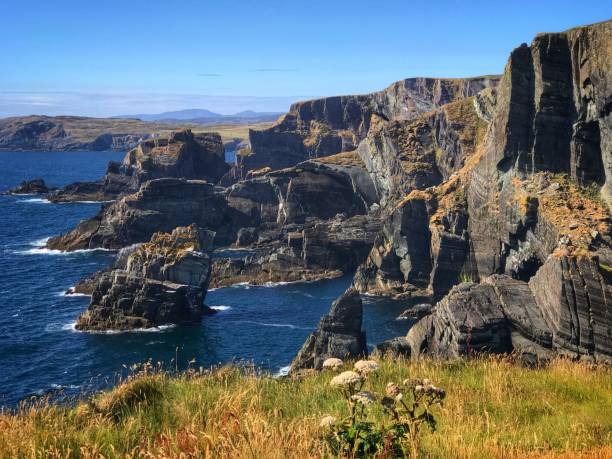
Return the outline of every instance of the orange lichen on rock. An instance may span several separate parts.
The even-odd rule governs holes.
[[[342,166],[353,166],[365,168],[365,165],[355,150],[352,151],[339,153],[334,155],[316,158],[310,161],[322,164],[330,164]]]
[[[574,252],[580,249],[587,250],[594,240],[600,235],[610,235],[610,214],[604,203],[598,199],[596,193],[590,193],[588,189],[581,188],[566,175],[541,172],[523,180],[517,178],[513,179],[515,194],[521,213],[529,211],[529,205],[536,203],[540,217],[543,218],[557,230],[560,238],[564,238],[565,244]]]

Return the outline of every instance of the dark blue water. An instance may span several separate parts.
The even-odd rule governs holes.
[[[299,283],[268,287],[237,286],[209,291],[206,304],[218,309],[219,313],[204,318],[201,325],[116,334],[90,334],[73,331],[71,325],[88,304],[88,297],[64,296],[64,292],[81,278],[112,262],[113,252],[83,251],[70,254],[51,252],[41,248],[45,238],[65,231],[97,212],[99,204],[83,203],[51,204],[34,196],[0,196],[0,405],[13,406],[21,399],[30,395],[50,393],[59,390],[67,394],[75,394],[106,385],[125,366],[150,359],[174,367],[176,354],[181,368],[194,357],[196,366],[208,366],[226,362],[248,360],[274,373],[287,366],[333,300],[341,294],[350,283],[351,277],[314,283]],[[115,152],[25,153],[0,152],[0,192],[24,180],[41,176],[50,184],[60,186],[74,181],[95,179],[103,175],[108,160],[120,160],[123,155]],[[403,305],[365,299],[365,325],[370,344],[407,332],[408,323],[395,320]]]

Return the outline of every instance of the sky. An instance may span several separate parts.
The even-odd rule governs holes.
[[[395,81],[414,76],[459,77],[501,73],[511,50],[524,42],[529,43],[538,32],[551,32],[612,18],[612,0],[587,0],[584,5],[576,0],[487,1],[475,0],[322,1],[318,0],[259,1],[133,0],[0,0],[0,117],[34,114],[104,116],[158,112],[190,108],[203,108],[228,115],[243,110],[286,111],[291,102],[315,97],[369,92],[382,89]]]

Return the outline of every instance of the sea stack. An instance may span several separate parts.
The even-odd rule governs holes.
[[[200,228],[195,225],[184,227],[178,227],[170,233],[155,233],[149,242],[141,245],[127,257],[125,269],[117,269],[101,275],[94,290],[89,308],[78,318],[76,329],[87,331],[124,330],[155,327],[160,325],[186,323],[198,323],[203,315],[214,312],[203,304],[210,278],[211,266],[210,252],[214,233]]]

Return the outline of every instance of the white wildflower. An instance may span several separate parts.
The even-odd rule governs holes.
[[[327,358],[323,363],[323,368],[325,369],[329,369],[336,370],[340,368],[344,365],[344,363],[341,359],[337,358]]]
[[[365,376],[372,373],[376,373],[379,369],[379,365],[376,361],[370,360],[360,360],[355,363],[354,368],[357,372]]]
[[[374,396],[370,392],[362,391],[351,396],[351,400],[357,403],[359,403],[363,405],[367,405],[372,404],[375,400]]]
[[[334,416],[328,415],[321,419],[320,424],[319,424],[321,428],[328,428],[332,427],[335,423],[337,419]]]
[[[391,382],[389,382],[386,387],[386,394],[390,397],[394,398],[398,396],[401,393],[399,388],[395,383]]]
[[[360,374],[353,371],[345,371],[331,379],[330,384],[332,386],[348,386],[356,384],[364,380]]]

